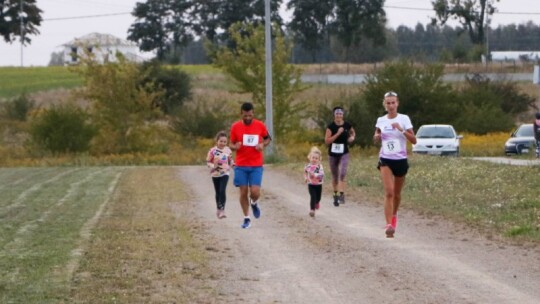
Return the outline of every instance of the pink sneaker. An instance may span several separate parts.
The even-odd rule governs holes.
[[[318,203],[320,202],[316,203],[315,208],[317,210],[321,209],[320,208],[320,203]]]
[[[220,219],[226,218],[226,216],[224,210],[219,210],[221,211],[218,217]]]
[[[392,225],[393,224],[387,224],[385,227],[385,231],[387,239],[388,238],[392,238],[394,237],[395,229]]]
[[[397,214],[393,216],[391,222],[392,227],[393,225],[394,231],[397,227],[397,224],[398,220]]]

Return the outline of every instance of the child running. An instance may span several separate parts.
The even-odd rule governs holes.
[[[322,159],[322,154],[320,150],[316,147],[312,147],[307,157],[310,163],[306,164],[304,170],[304,175],[305,181],[308,185],[308,189],[310,196],[310,210],[309,215],[313,218],[315,215],[315,210],[320,208],[320,203],[322,192],[322,187],[324,176],[324,171],[323,167],[321,163]]]
[[[232,158],[232,150],[227,146],[228,140],[227,134],[224,130],[217,133],[215,138],[216,142],[216,146],[212,147],[209,151],[206,159],[207,165],[210,169],[210,173],[214,185],[215,193],[215,197],[217,208],[217,212],[216,214],[218,219],[222,219],[226,217],[225,213],[226,195],[226,189],[229,177],[231,167],[234,166],[234,162]]]

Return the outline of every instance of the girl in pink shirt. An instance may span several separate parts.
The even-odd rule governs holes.
[[[231,167],[234,166],[231,149],[227,146],[228,140],[227,133],[223,131],[219,131],[215,138],[216,142],[216,146],[212,147],[209,151],[206,159],[207,165],[210,169],[210,173],[214,185],[215,193],[215,197],[217,208],[217,218],[221,219],[226,217],[224,210],[226,201],[226,189],[229,177]]]
[[[305,165],[304,170],[304,177],[305,181],[308,185],[308,191],[310,195],[310,210],[309,215],[313,218],[315,215],[315,210],[320,208],[320,201],[322,193],[322,187],[324,176],[324,171],[323,167],[321,163],[322,157],[321,151],[316,147],[312,147],[310,152],[308,155],[309,163]]]

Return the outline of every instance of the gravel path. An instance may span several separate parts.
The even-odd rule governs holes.
[[[394,240],[385,238],[382,207],[352,194],[346,204],[336,207],[332,206],[329,193],[323,193],[324,200],[315,218],[308,217],[309,206],[307,188],[302,182],[301,176],[290,176],[266,166],[263,181],[262,215],[260,219],[252,219],[252,228],[245,230],[240,228],[242,216],[238,200],[238,191],[230,181],[228,189],[227,218],[219,221],[215,216],[214,194],[210,178],[204,166],[179,167],[178,177],[190,187],[198,215],[215,242],[209,248],[219,273],[214,283],[219,291],[215,303],[521,303],[540,303],[540,249],[535,246],[517,246],[507,245],[474,233],[461,226],[405,211],[401,212],[399,224]]]

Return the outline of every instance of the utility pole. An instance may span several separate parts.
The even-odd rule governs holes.
[[[491,22],[490,18],[490,14],[491,4],[489,0],[487,1],[486,14],[485,32],[486,40],[486,53],[485,57],[486,61],[486,67],[490,59],[489,42],[489,27]]]
[[[23,11],[23,0],[20,0],[20,12],[19,16],[20,20],[20,38],[21,46],[20,51],[21,67],[23,67],[23,57],[24,39],[24,30]]]
[[[265,67],[265,76],[266,80],[265,84],[266,90],[266,125],[269,133],[273,139],[267,149],[267,154],[272,155],[274,151],[274,144],[275,140],[273,128],[273,120],[272,97],[272,54],[271,31],[271,19],[270,0],[265,0],[265,59],[266,64]]]

